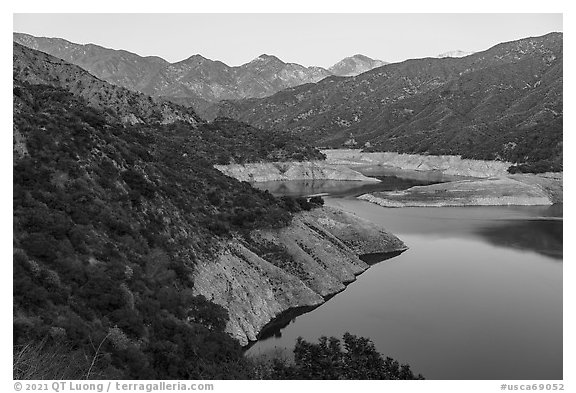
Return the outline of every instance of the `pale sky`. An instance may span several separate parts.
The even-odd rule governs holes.
[[[115,49],[124,49],[142,56],[157,55],[171,62],[182,60],[194,54],[200,54],[210,59],[222,61],[231,66],[245,63],[264,53],[275,55],[287,62],[328,67],[345,57],[360,53],[376,59],[392,62],[431,56],[457,49],[474,52],[484,50],[498,43],[563,30],[561,14],[359,14],[219,14],[14,14],[12,31],[41,36],[63,38],[76,43],[92,43]]]

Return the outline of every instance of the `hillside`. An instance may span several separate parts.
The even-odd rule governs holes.
[[[41,51],[78,66],[101,79],[110,83],[135,91],[139,91],[147,85],[150,80],[160,69],[169,64],[165,59],[153,56],[145,57],[123,50],[115,50],[93,44],[79,45],[60,38],[35,37],[27,34],[13,33],[13,41],[30,48]]]
[[[99,80],[79,68],[54,57],[14,44],[13,137],[13,157],[14,333],[15,359],[25,355],[29,362],[50,358],[42,366],[55,368],[54,372],[40,377],[150,379],[246,378],[251,374],[238,342],[224,331],[228,322],[228,310],[194,292],[193,274],[198,260],[208,264],[230,238],[258,230],[289,226],[293,214],[312,205],[289,199],[280,200],[220,173],[212,165],[217,162],[237,162],[272,159],[295,159],[291,154],[320,154],[316,151],[233,120],[222,120],[209,125],[197,121],[193,111],[170,104],[157,104],[144,96]],[[23,377],[30,366],[16,361],[14,375]],[[122,121],[128,115],[138,118],[139,122]],[[248,146],[237,143],[238,134]]]
[[[383,62],[358,55],[345,59],[331,67],[333,72],[320,67],[307,67],[297,64],[284,62],[275,56],[264,54],[241,66],[229,66],[220,61],[211,60],[197,54],[176,63],[170,63],[162,58],[151,56],[145,57],[123,50],[115,50],[92,44],[81,45],[57,38],[36,37],[21,33],[13,33],[14,42],[41,51],[81,67],[97,77],[109,83],[146,94],[164,101],[168,101],[193,108],[204,118],[214,119],[215,115],[211,104],[226,99],[259,98],[269,96],[283,89],[308,83],[314,83],[333,74],[355,75],[383,64]]]
[[[503,43],[484,51],[460,58],[435,58],[417,59],[383,66],[351,78],[329,77],[316,84],[310,84],[288,89],[267,98],[220,102],[218,114],[232,117],[260,127],[287,131],[320,146],[340,147],[355,142],[360,146],[370,146],[370,151],[390,151],[426,154],[454,154],[469,158],[506,160],[520,164],[521,170],[560,170],[562,160],[562,120],[563,116],[562,83],[563,79],[562,62],[562,33],[552,33],[544,36]]]
[[[49,85],[63,88],[84,99],[93,108],[106,111],[108,120],[134,124],[139,123],[157,123],[166,124],[181,121],[194,125],[203,122],[192,109],[169,103],[156,103],[149,97],[105,82],[95,77],[83,69],[52,56],[15,43],[13,43],[13,78],[33,84]]]

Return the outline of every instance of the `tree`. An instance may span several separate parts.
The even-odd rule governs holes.
[[[389,357],[384,358],[376,349],[372,341],[366,338],[356,336],[345,332],[342,343],[340,339],[333,337],[321,337],[317,344],[308,342],[299,337],[294,348],[294,365],[276,359],[272,364],[271,378],[276,379],[374,379],[391,380],[424,379],[421,375],[415,376],[407,364],[401,364]]]

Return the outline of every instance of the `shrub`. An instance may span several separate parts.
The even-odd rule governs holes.
[[[319,206],[323,206],[325,202],[323,198],[320,196],[312,196],[309,201],[312,205]]]

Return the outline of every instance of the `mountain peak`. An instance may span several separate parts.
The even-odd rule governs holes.
[[[348,58],[359,59],[365,61],[374,61],[374,59],[372,59],[369,57],[362,54],[356,54]]]
[[[340,76],[355,76],[372,69],[378,67],[382,66],[389,63],[380,60],[372,59],[370,57],[360,54],[356,54],[345,58],[332,66],[328,70],[335,75]]]
[[[256,58],[249,63],[260,62],[264,62],[268,63],[272,62],[276,63],[280,63],[284,64],[284,62],[277,57],[273,55],[266,54],[262,54]]]
[[[185,62],[200,62],[211,61],[211,60],[206,58],[203,56],[199,54],[194,54],[187,58],[188,59],[182,60]]]

